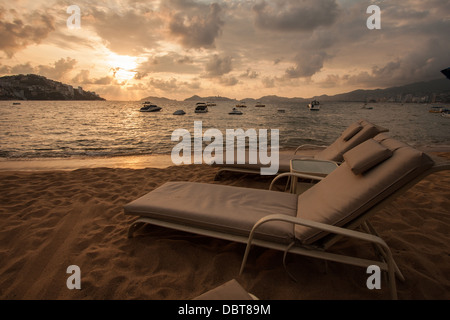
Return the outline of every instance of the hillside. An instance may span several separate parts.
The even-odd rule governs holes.
[[[264,96],[258,99],[250,98],[242,99],[239,101],[244,101],[248,104],[255,104],[257,101],[265,104],[285,103],[294,104],[303,104],[315,99],[322,101],[362,102],[400,102],[404,103],[415,102],[428,103],[433,102],[442,103],[450,103],[450,81],[445,78],[424,82],[414,83],[402,86],[388,88],[384,89],[366,90],[357,90],[350,92],[331,96],[325,95],[317,96],[309,98],[304,98],[298,97],[292,98],[282,97],[274,95]],[[195,102],[200,101],[208,101],[215,102],[222,101],[237,102],[238,100],[225,97],[215,96],[202,97],[195,95],[183,101],[191,101]],[[148,97],[141,100],[147,100],[157,102],[175,101],[166,98]]]
[[[444,78],[425,82],[414,83],[402,86],[388,88],[384,89],[366,90],[356,90],[351,92],[330,96],[325,95],[316,97],[315,98],[324,101],[375,101],[406,102],[450,102],[450,81]]]
[[[0,77],[0,100],[105,100],[94,92],[86,91],[81,88],[82,87],[75,88],[70,85],[48,79],[42,76],[31,74],[24,75],[19,75]]]

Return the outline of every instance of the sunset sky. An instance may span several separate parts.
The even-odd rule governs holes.
[[[267,95],[308,98],[316,95],[341,93],[353,90],[382,88],[443,77],[439,71],[450,66],[450,0],[375,1],[347,0],[216,0],[108,0],[102,1],[80,0],[33,0],[0,0],[0,75],[34,73],[95,92],[109,100],[137,100],[152,95],[182,100],[196,94],[202,96],[219,95],[237,99],[261,97]],[[365,11],[373,3],[381,8],[381,29],[369,30],[365,22],[372,15]],[[77,5],[81,11],[81,29],[69,29],[67,7]]]

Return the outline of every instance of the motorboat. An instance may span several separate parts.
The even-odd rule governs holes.
[[[187,113],[183,110],[178,110],[174,112],[173,115],[184,115]]]
[[[278,109],[278,113],[285,113],[285,110],[283,109]]]
[[[208,112],[208,108],[206,103],[202,102],[197,102],[199,103],[196,103],[195,113],[206,113]]]
[[[235,107],[240,108],[246,108],[247,107],[245,103],[246,102],[241,102],[235,105],[237,106]]]
[[[320,102],[316,100],[312,100],[310,104],[308,104],[308,107],[310,111],[319,111],[320,109]]]
[[[429,110],[430,113],[440,113],[444,112],[445,109],[443,107],[439,106],[432,106]]]
[[[207,102],[207,104],[206,102],[207,106],[216,106],[216,103],[212,102]]]
[[[13,102],[13,105],[21,105],[21,103],[17,102]]]
[[[243,113],[235,107],[234,107],[230,113],[229,111],[229,115],[242,115]]]
[[[256,102],[258,103],[254,106],[257,107],[265,107],[265,105],[260,103],[261,102]]]
[[[441,116],[445,118],[450,118],[450,111],[445,111],[447,112],[443,112],[442,111]]]
[[[157,112],[161,110],[162,108],[148,101],[147,101],[145,102],[144,102],[142,107],[140,108],[140,112]]]

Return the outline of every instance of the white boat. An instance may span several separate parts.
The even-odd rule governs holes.
[[[235,108],[234,107],[230,113],[229,111],[229,115],[242,115],[243,113],[239,110]]]
[[[216,103],[212,102],[207,102],[207,104],[206,102],[207,106],[216,106]]]
[[[310,104],[308,104],[308,107],[310,111],[319,111],[320,109],[320,102],[316,100],[312,100]]]
[[[441,113],[441,116],[446,118],[450,118],[450,111],[445,111]]]
[[[184,115],[187,113],[183,110],[178,110],[174,112],[173,115]]]
[[[157,112],[161,110],[162,108],[148,101],[147,101],[145,102],[144,102],[142,107],[140,108],[140,112]]]
[[[197,102],[199,103],[196,103],[195,113],[206,113],[208,112],[208,108],[206,103],[202,102]]]

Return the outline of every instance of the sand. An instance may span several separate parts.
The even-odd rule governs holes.
[[[383,281],[381,290],[368,290],[366,269],[337,263],[328,263],[326,268],[322,260],[289,255],[287,261],[288,271],[298,279],[295,283],[282,267],[282,252],[256,247],[252,249],[245,272],[239,277],[239,269],[245,245],[152,226],[143,227],[132,239],[127,239],[127,229],[136,217],[124,215],[122,206],[168,181],[192,181],[224,184],[256,188],[268,188],[270,180],[262,177],[227,174],[219,181],[213,181],[217,169],[202,164],[176,167],[139,169],[89,168],[66,171],[0,171],[0,299],[123,299],[178,300],[191,299],[231,279],[237,279],[243,287],[261,299],[390,299],[387,285]],[[377,214],[371,222],[389,245],[406,281],[397,281],[399,299],[450,299],[450,172],[430,176]],[[333,251],[367,257],[374,257],[371,246],[350,240],[344,240],[335,245]],[[69,290],[65,282],[70,275],[66,271],[71,264],[81,268],[81,290]],[[450,153],[439,154],[450,160]]]

